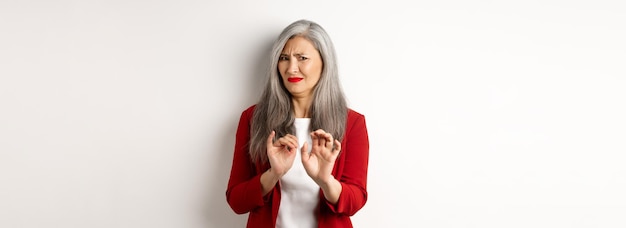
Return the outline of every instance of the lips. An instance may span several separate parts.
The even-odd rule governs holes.
[[[288,81],[292,83],[295,83],[300,81],[304,79],[303,78],[291,77],[293,78],[288,78]]]

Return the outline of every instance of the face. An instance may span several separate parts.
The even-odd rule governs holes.
[[[312,97],[313,90],[320,78],[322,70],[323,64],[320,54],[311,42],[305,38],[297,36],[287,41],[280,55],[278,65],[278,70],[282,78],[283,83],[292,96],[297,97]]]

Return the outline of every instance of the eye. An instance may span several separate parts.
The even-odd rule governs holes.
[[[285,61],[290,59],[286,56],[280,56],[279,59],[279,61]]]
[[[304,61],[309,59],[308,58],[304,56],[300,56],[299,59],[300,61]]]

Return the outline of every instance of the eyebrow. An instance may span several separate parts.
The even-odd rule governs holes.
[[[296,54],[292,54],[298,56],[298,55],[302,56],[300,55],[306,55],[306,53],[294,53]],[[286,53],[282,53],[279,55],[284,56],[282,55],[286,56],[288,56],[290,55]]]

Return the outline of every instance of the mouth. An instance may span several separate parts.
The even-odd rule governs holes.
[[[289,78],[288,77],[288,81],[292,83],[296,83],[302,80],[303,80],[303,78],[293,77]]]

